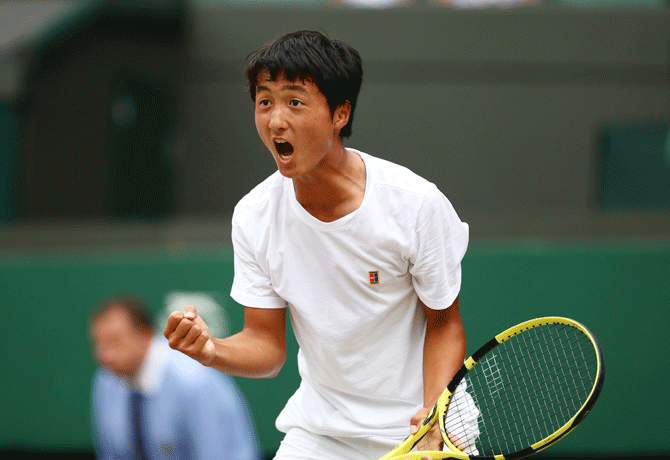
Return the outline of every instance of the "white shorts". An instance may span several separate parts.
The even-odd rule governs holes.
[[[323,435],[314,434],[296,426],[292,426],[286,430],[286,434],[273,460],[378,460],[406,438],[359,438],[341,437],[335,438]],[[462,385],[457,388],[452,403],[456,403],[457,411],[453,421],[457,425],[450,427],[448,423],[446,428],[457,435],[462,442],[466,445],[465,452],[472,455],[478,455],[475,443],[479,435],[478,421],[479,411],[470,394],[465,391],[466,385]],[[451,420],[447,416],[447,423]]]
[[[315,434],[298,427],[292,427],[287,432],[273,460],[378,460],[404,439],[382,439],[354,438],[336,438]]]

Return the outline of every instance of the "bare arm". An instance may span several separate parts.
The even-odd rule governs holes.
[[[427,324],[423,358],[424,408],[417,413],[411,420],[411,432],[415,433],[423,421],[435,404],[451,379],[461,366],[465,358],[466,348],[466,337],[459,310],[459,301],[458,296],[453,304],[445,310],[432,310],[420,302],[426,314]],[[418,450],[441,450],[443,442],[437,422],[431,429],[419,442],[417,446]],[[426,455],[425,459],[430,459]]]
[[[466,337],[459,310],[459,298],[457,297],[453,304],[445,310],[432,310],[424,305],[427,321],[427,327],[424,347],[423,364],[424,396],[424,408],[432,408],[451,379],[462,365],[465,358],[466,348]]]
[[[264,309],[245,307],[245,320],[243,330],[236,334],[226,338],[213,338],[210,334],[209,329],[193,307],[189,306],[182,312],[174,312],[170,315],[164,333],[171,347],[182,352],[205,365],[231,375],[256,378],[273,377],[278,374],[286,359],[286,309]]]

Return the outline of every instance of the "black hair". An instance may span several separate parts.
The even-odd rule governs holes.
[[[335,39],[331,39],[316,31],[303,30],[284,35],[248,55],[245,73],[251,98],[255,101],[258,76],[262,71],[268,71],[273,81],[280,77],[292,81],[300,79],[310,81],[316,85],[326,98],[331,114],[334,115],[336,109],[349,101],[351,110],[348,123],[340,131],[341,138],[351,136],[354,112],[363,77],[362,61],[358,52],[347,44]]]

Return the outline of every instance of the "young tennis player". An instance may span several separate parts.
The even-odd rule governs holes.
[[[208,366],[236,376],[271,377],[278,373],[286,358],[286,309],[290,316],[299,347],[298,361],[301,383],[275,422],[285,436],[275,458],[280,460],[335,459],[378,459],[416,428],[464,360],[466,344],[458,300],[461,278],[461,262],[468,244],[468,228],[436,186],[402,167],[343,145],[342,137],[349,137],[363,72],[359,53],[347,44],[309,30],[284,35],[250,55],[245,72],[255,109],[255,123],[260,136],[276,162],[279,170],[253,189],[235,208],[232,225],[235,272],[231,296],[246,308],[243,331],[228,338],[213,338],[193,306],[171,315],[164,332],[171,346]],[[442,442],[439,431],[421,441],[420,450],[438,450]]]

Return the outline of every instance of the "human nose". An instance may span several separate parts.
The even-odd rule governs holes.
[[[274,131],[286,129],[287,125],[287,122],[285,114],[281,107],[274,107],[270,114],[269,128]]]

